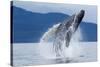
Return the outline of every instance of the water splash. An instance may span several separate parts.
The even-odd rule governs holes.
[[[60,24],[57,24],[52,27],[53,28],[48,29],[48,31],[44,33],[44,34],[40,40],[39,51],[40,49],[40,55],[44,58],[50,59],[53,58],[51,59],[60,58],[72,58],[79,57],[82,51],[82,49],[79,41],[82,39],[81,28],[78,28],[74,35],[72,37],[70,42],[70,46],[67,48],[65,45],[65,41],[62,42],[62,45],[53,44],[53,42],[55,38],[55,32]],[[59,56],[57,56],[57,51],[59,54]],[[54,48],[56,47],[62,47],[60,48]]]
[[[55,32],[60,24],[59,22],[59,24],[55,24],[52,28],[49,28],[47,32],[45,32],[40,40],[40,43],[46,42],[50,42],[54,39],[55,35]]]

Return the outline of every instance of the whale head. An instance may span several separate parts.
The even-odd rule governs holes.
[[[75,14],[68,18],[70,19],[67,19],[67,22],[65,19],[64,24],[67,30],[71,27],[73,27],[74,31],[73,31],[74,33],[77,29],[82,20],[84,16],[85,12],[84,10],[81,10],[79,13]]]

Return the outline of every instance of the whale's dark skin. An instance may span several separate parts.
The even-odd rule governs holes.
[[[68,46],[69,48],[69,43],[73,34],[74,34],[82,20],[84,16],[85,12],[86,11],[82,10],[77,14],[75,14],[70,17],[67,19],[66,19],[62,22],[60,24],[57,29],[55,33],[56,36],[53,44],[59,45],[58,46],[57,48],[61,47],[62,42],[65,42],[67,48]],[[64,41],[65,40],[67,41]]]

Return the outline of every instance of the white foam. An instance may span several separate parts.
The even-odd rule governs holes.
[[[70,46],[68,48],[64,46],[66,45],[62,45],[63,50],[60,52],[60,55],[62,56],[58,57],[56,55],[55,49],[52,42],[50,44],[49,39],[54,36],[55,32],[56,31],[58,26],[60,25],[58,24],[57,24],[55,25],[46,32],[45,32],[43,36],[40,40],[39,51],[40,51],[40,55],[44,58],[50,58],[48,59],[55,58],[69,58],[74,59],[72,58],[79,57],[81,55],[82,51],[82,49],[79,41],[82,39],[82,35],[81,30],[79,27],[78,29],[72,37],[70,42]]]

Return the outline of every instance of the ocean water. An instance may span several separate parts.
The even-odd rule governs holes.
[[[45,44],[41,44],[45,46],[42,47],[41,48],[39,43],[14,43],[13,46],[13,57],[12,55],[13,59],[13,65],[16,66],[24,66],[35,65],[50,64],[66,63],[70,63],[85,62],[90,62],[97,61],[97,42],[80,42],[81,48],[81,49],[78,49],[78,47],[70,47],[74,49],[69,51],[65,54],[70,56],[66,57],[61,57],[63,58],[59,57],[61,58],[55,57],[55,56],[50,48],[51,48],[53,47],[49,44],[51,43]],[[79,52],[79,50],[83,51],[81,52]],[[74,54],[79,53],[76,55]],[[47,46],[48,45],[50,46]]]

